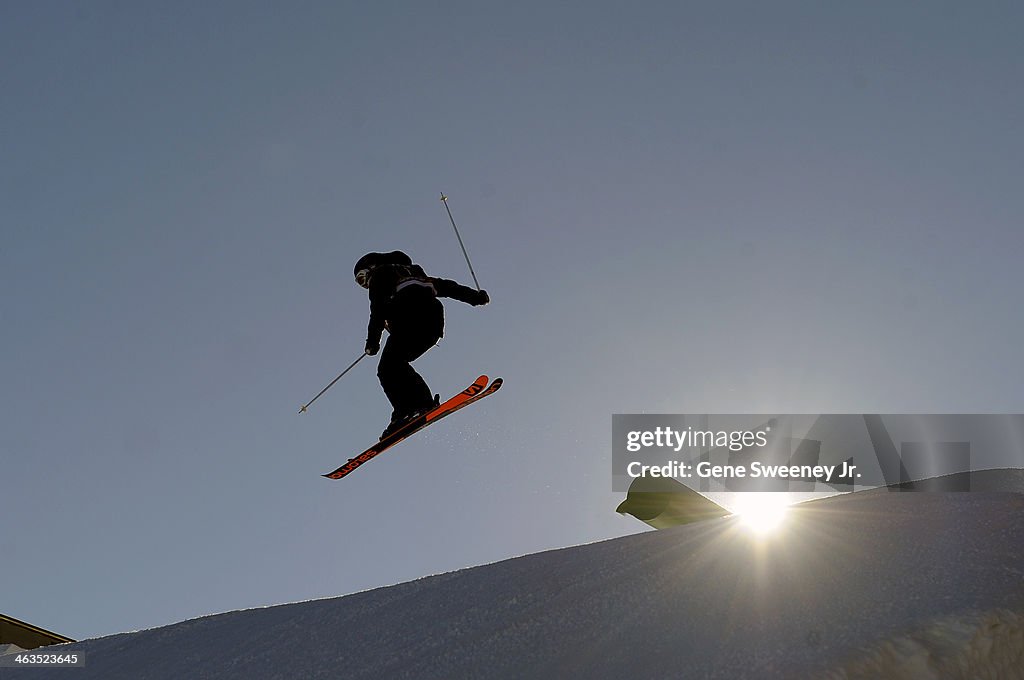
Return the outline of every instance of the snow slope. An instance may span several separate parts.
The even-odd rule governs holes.
[[[869,493],[822,500],[793,509],[780,532],[758,539],[731,517],[527,556],[344,597],[221,614],[155,629],[50,648],[84,654],[88,666],[74,671],[0,669],[0,679],[30,677],[34,680],[74,676],[75,680],[215,678],[682,678],[1022,677],[1024,640],[1024,495],[1013,493]],[[953,674],[952,668],[970,668],[965,676]]]

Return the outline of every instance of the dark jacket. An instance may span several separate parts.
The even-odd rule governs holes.
[[[367,333],[367,346],[379,346],[382,333],[389,321],[394,321],[394,315],[405,307],[401,302],[420,295],[429,300],[441,297],[455,299],[468,304],[477,305],[485,303],[487,297],[480,292],[448,279],[429,277],[420,266],[415,264],[382,264],[373,268],[369,284],[370,315]]]

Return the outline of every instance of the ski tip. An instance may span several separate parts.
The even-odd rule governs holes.
[[[472,396],[484,390],[487,386],[490,378],[486,375],[481,375],[467,388],[461,394]]]

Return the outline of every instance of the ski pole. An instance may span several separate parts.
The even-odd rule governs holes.
[[[299,412],[300,414],[306,412],[307,408],[329,389],[360,361],[368,354],[364,351],[352,364],[343,371],[312,399],[306,404],[301,407]]]
[[[441,192],[441,199],[444,204],[459,243],[473,279],[478,291],[480,290],[480,286],[467,253],[467,252],[449,208],[447,202],[448,197]]]

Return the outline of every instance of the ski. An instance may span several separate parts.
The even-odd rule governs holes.
[[[502,378],[498,378],[488,386],[488,377],[482,375],[469,387],[425,414],[414,419],[404,426],[335,470],[322,476],[331,479],[342,479],[363,464],[382,453],[416,432],[464,407],[497,391],[503,383]]]
[[[503,379],[498,377],[483,390],[470,398],[459,403],[452,408],[436,415],[431,422],[431,423],[446,417],[459,410],[497,391],[503,385]]]

